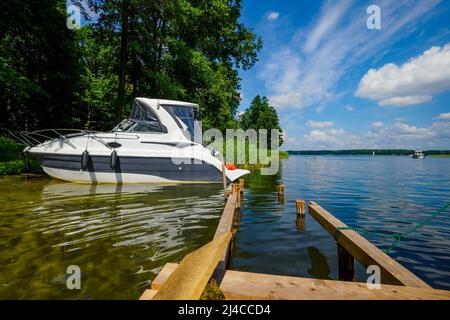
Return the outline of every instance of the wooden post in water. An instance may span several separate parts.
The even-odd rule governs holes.
[[[354,279],[354,259],[352,255],[343,247],[338,243],[337,245],[338,253],[338,266],[339,280],[346,281],[353,281]]]
[[[306,217],[305,211],[306,205],[306,201],[304,200],[296,200],[296,211],[297,215],[296,220],[296,226],[298,231],[304,231],[305,227]]]
[[[285,189],[283,184],[279,184],[281,185],[278,185],[278,200],[280,203],[284,202],[284,193]]]
[[[237,197],[236,205],[236,209],[240,209],[241,203],[241,199],[240,184],[238,183],[233,183],[232,186],[232,193],[235,193]]]
[[[244,179],[239,179],[239,183],[240,189],[241,194],[243,194],[244,188],[244,183],[245,185]]]
[[[224,194],[225,200],[226,200],[228,196],[227,191],[227,186],[226,173],[226,169],[225,164],[226,163],[222,162],[222,176],[223,182]]]
[[[296,211],[297,215],[296,222],[296,226],[298,231],[304,231],[305,228],[306,218],[305,212],[306,202],[305,200],[296,200]]]
[[[297,216],[302,215],[304,216],[305,215],[306,201],[304,200],[296,200],[296,208]]]

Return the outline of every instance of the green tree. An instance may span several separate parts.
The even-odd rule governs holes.
[[[111,0],[109,1],[92,1],[100,14],[100,18],[93,23],[93,27],[116,52],[116,72],[118,76],[116,121],[123,116],[123,109],[135,96],[143,96],[192,101],[200,105],[205,128],[214,127],[221,129],[236,126],[235,117],[240,100],[238,91],[240,87],[237,69],[249,69],[257,60],[256,56],[262,45],[261,39],[238,21],[241,9],[241,1],[215,0],[175,0],[171,1],[157,0]]]
[[[264,96],[262,97],[257,95],[251,103],[249,108],[244,111],[240,118],[240,125],[244,130],[253,129],[257,130],[261,129],[265,129],[269,130],[274,129],[278,129],[280,132],[280,146],[283,142],[282,130],[279,124],[279,119],[275,108],[269,105],[268,97]],[[268,140],[268,148],[271,144],[271,137],[269,133]]]
[[[66,26],[66,17],[65,0],[35,0],[27,1],[1,0],[0,6],[0,118],[3,126],[15,129],[25,129],[29,130],[38,128],[71,125],[76,114],[76,93],[79,82],[79,68],[77,60],[77,51],[73,33]]]
[[[115,71],[116,53],[113,47],[109,45],[105,45],[103,41],[98,40],[101,36],[89,25],[87,25],[76,32],[80,52],[81,80],[81,85],[78,98],[79,104],[79,108],[80,122],[83,128],[99,130],[112,128],[117,124],[114,111],[117,104],[117,89],[118,77]]]

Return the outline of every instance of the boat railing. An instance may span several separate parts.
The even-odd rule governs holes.
[[[122,132],[113,131],[109,132],[105,132],[81,129],[74,129],[58,128],[56,129],[47,129],[32,131],[20,131],[12,132],[11,130],[5,129],[13,137],[18,141],[23,144],[30,148],[50,141],[56,139],[61,139],[66,143],[70,137],[71,138],[78,136],[86,136],[101,143],[101,144],[110,149],[114,149],[106,143],[98,134],[103,134],[108,133],[116,135],[123,135],[132,136],[138,139],[140,137],[138,135]]]

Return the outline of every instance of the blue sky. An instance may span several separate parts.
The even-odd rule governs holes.
[[[241,20],[263,38],[264,44],[257,63],[250,71],[240,71],[242,82],[242,94],[241,111],[248,107],[253,97],[258,94],[268,96],[271,104],[277,108],[286,137],[284,149],[295,150],[318,149],[378,148],[450,149],[450,1],[426,0],[421,1],[405,0],[366,1],[348,0],[324,1],[296,1],[244,0]],[[379,5],[381,22],[381,30],[368,30],[366,22],[369,16],[366,12],[369,5]]]

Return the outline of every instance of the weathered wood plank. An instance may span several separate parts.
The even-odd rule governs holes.
[[[214,239],[223,234],[228,232],[232,230],[233,222],[235,211],[237,198],[237,194],[233,193],[232,192],[229,196],[227,201],[217,228],[214,237]]]
[[[437,290],[433,289],[389,285],[385,284],[381,285],[381,289],[368,289],[365,283],[314,279],[262,274],[234,271],[228,270],[220,286],[225,295],[226,299],[232,300],[241,299],[245,300],[264,299],[320,300],[345,300],[386,299],[390,300],[397,299],[403,300],[424,299],[450,300],[450,291]],[[171,273],[172,267],[165,270]],[[176,267],[178,264],[171,264]]]
[[[211,277],[227,246],[232,236],[230,231],[219,236],[209,243],[186,256],[163,284],[160,289],[153,298],[155,300],[194,300],[199,299],[204,289]]]
[[[156,295],[157,291],[158,290],[148,289],[144,291],[144,292],[139,299],[140,300],[152,300],[155,295]]]
[[[437,290],[429,288],[423,288],[398,286],[382,284],[380,289],[368,289],[365,283],[352,282],[329,280],[323,280],[283,276],[269,275],[235,271],[228,270],[225,275],[220,287],[224,294],[226,299],[231,300],[309,300],[409,300],[450,300],[450,291]]]
[[[164,266],[153,281],[152,281],[151,285],[151,289],[156,290],[160,290],[162,285],[169,277],[178,266],[178,264],[176,263],[168,263],[164,265]]]
[[[381,272],[382,283],[427,288],[431,287],[411,272],[356,232],[351,230],[339,230],[336,241],[344,248],[357,260],[364,266],[379,265]],[[309,207],[309,213],[334,237],[337,227],[346,227],[346,225],[338,219],[314,202],[310,200]]]
[[[231,193],[229,196],[217,228],[214,237],[214,239],[225,233],[232,231],[235,218],[236,211],[237,197],[237,193]],[[229,254],[231,250],[231,241],[224,251],[218,264],[213,276],[217,283],[220,283],[225,273],[228,263],[229,258]]]

